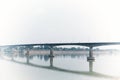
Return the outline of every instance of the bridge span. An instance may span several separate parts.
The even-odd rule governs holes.
[[[120,45],[120,42],[80,42],[82,43],[78,42],[80,43],[47,43],[33,44],[21,44],[7,45],[1,45],[0,47],[4,47],[13,46],[37,46],[41,45],[50,46],[55,47],[53,46],[58,46],[71,45],[76,45],[80,46],[93,47],[101,46],[110,45]]]
[[[87,60],[95,60],[95,58],[93,56],[93,48],[96,47],[100,46],[113,45],[120,45],[120,42],[85,42],[83,43],[47,43],[33,44],[22,44],[8,45],[4,45],[0,46],[1,47],[18,47],[23,46],[28,47],[27,54],[26,52],[27,63],[29,63],[29,47],[32,46],[48,46],[50,50],[50,55],[49,56],[51,60],[54,56],[53,54],[54,52],[54,50],[53,50],[55,46],[60,46],[71,45],[84,46],[89,47],[89,57],[87,57]]]

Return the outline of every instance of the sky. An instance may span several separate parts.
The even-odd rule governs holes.
[[[65,42],[120,42],[120,0],[1,0],[0,3],[0,45],[11,44],[17,44],[36,43],[44,43]]]

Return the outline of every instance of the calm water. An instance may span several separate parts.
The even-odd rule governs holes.
[[[94,53],[95,61],[87,61],[86,57],[87,59],[88,54],[72,54],[66,53],[68,54],[55,55],[55,57],[53,58],[49,58],[48,55],[41,55],[31,56],[30,59],[30,63],[28,64],[26,64],[26,58],[20,57],[15,57],[14,60],[15,61],[5,60],[1,58],[0,61],[0,80],[120,80],[120,52],[116,52],[110,53],[112,52],[105,53],[101,52],[103,53],[98,52],[100,53]]]

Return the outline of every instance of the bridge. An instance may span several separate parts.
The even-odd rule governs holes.
[[[29,63],[29,47],[32,46],[48,46],[50,50],[50,54],[49,57],[52,58],[54,57],[53,53],[54,51],[53,50],[55,46],[60,46],[71,45],[84,46],[89,47],[89,57],[87,57],[87,60],[95,60],[95,58],[93,56],[93,48],[96,47],[100,46],[113,45],[120,45],[120,42],[88,42],[84,43],[48,43],[34,44],[23,44],[9,45],[4,45],[0,46],[1,47],[16,47],[23,46],[28,47],[28,49],[26,54],[27,58],[27,63]]]
[[[8,45],[4,45],[0,46],[1,47],[14,46],[36,46],[43,45],[52,47],[57,46],[71,45],[85,46],[88,47],[94,47],[108,45],[120,45],[120,42],[86,42],[82,43],[48,43],[34,44],[22,44]]]

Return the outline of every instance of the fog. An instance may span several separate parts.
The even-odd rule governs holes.
[[[36,43],[42,43],[61,42],[116,42],[120,41],[120,33],[119,29],[120,23],[120,8],[120,1],[118,0],[4,0],[0,1],[0,44],[2,45],[7,44]]]

